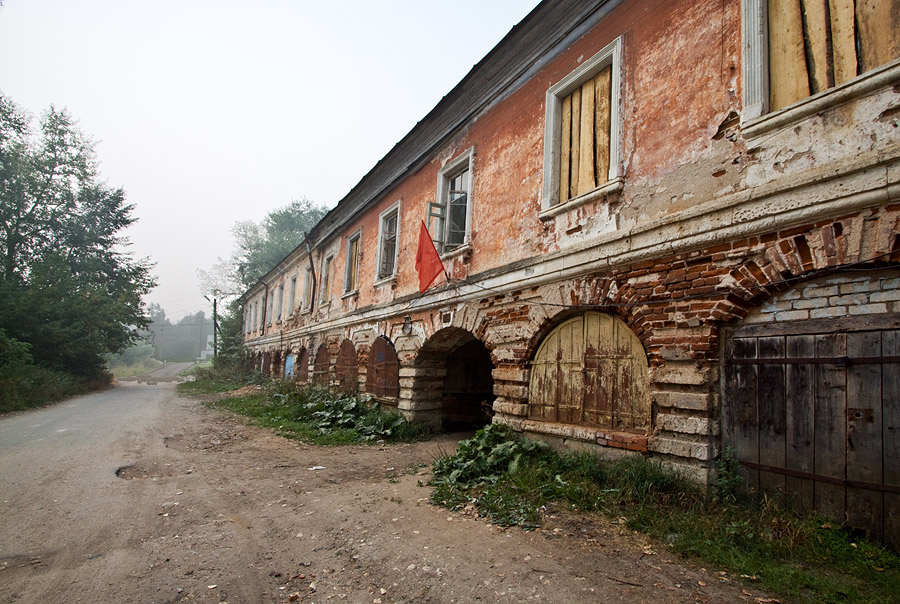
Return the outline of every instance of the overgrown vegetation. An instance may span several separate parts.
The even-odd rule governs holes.
[[[498,524],[534,528],[540,525],[542,516],[563,509],[601,513],[623,520],[631,528],[652,535],[676,553],[713,565],[791,601],[815,603],[860,602],[897,602],[900,579],[900,557],[820,517],[795,512],[781,502],[770,499],[752,499],[739,495],[739,478],[732,455],[724,454],[713,489],[707,492],[652,460],[633,455],[605,464],[589,453],[558,454],[545,445],[518,438],[505,426],[491,425],[460,445],[456,454],[435,460],[432,502],[454,509],[471,507]]]
[[[14,367],[4,364],[0,382],[0,409],[12,409],[43,404],[109,381],[104,355],[127,349],[147,322],[141,298],[155,285],[149,260],[133,258],[127,251],[128,240],[121,233],[136,221],[122,189],[110,188],[102,179],[90,139],[82,134],[72,116],[51,106],[40,118],[37,129],[33,129],[31,116],[0,92],[0,329],[5,330],[6,343],[15,348],[26,344],[25,354]]]
[[[335,445],[379,441],[410,442],[423,438],[426,431],[419,425],[410,423],[397,411],[382,411],[377,404],[365,402],[356,396],[336,393],[322,387],[311,386],[298,390],[289,382],[275,380],[262,384],[261,375],[232,372],[225,376],[222,369],[214,367],[198,370],[193,381],[180,384],[179,389],[188,393],[221,392],[256,383],[258,391],[249,395],[224,398],[209,404],[250,418],[257,425],[275,430],[280,435],[322,445]]]

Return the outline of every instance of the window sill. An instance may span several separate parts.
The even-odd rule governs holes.
[[[357,289],[349,291],[348,291],[342,294],[341,297],[342,300],[356,296],[358,296],[358,292],[359,293]]]
[[[375,280],[373,284],[374,287],[379,287],[387,285],[392,285],[396,283],[397,278],[396,273],[389,276],[380,278]]]
[[[472,246],[470,241],[466,241],[465,243],[451,250],[440,255],[441,260],[450,259],[462,255],[472,250]]]
[[[586,204],[618,192],[622,191],[624,187],[624,177],[618,177],[605,183],[599,187],[577,197],[568,200],[568,201],[551,206],[541,211],[538,217],[542,220],[548,220],[556,216]]]
[[[796,122],[826,110],[867,95],[872,92],[895,84],[900,77],[900,60],[896,60],[858,76],[849,82],[822,91],[779,110],[760,116],[745,120],[741,126],[741,132],[744,138],[750,141],[775,130],[785,128]]]

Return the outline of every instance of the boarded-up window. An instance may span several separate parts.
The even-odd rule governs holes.
[[[317,351],[313,371],[313,383],[318,385],[327,386],[329,383],[329,376],[330,358],[327,346],[323,344],[319,346]]]
[[[390,342],[385,337],[378,337],[374,342],[370,351],[367,367],[366,382],[366,391],[376,396],[395,398],[399,396],[399,361],[396,353]]]
[[[539,348],[532,365],[529,393],[529,417],[538,420],[594,426],[608,429],[647,431],[650,419],[648,363],[643,348],[638,338],[621,320],[606,314],[590,312],[560,324],[546,337]]]
[[[610,155],[610,97],[611,67],[606,67],[562,100],[560,155],[560,187],[559,200],[563,202],[586,193],[607,182],[608,178]]]
[[[340,346],[336,369],[337,386],[342,392],[355,393],[358,389],[358,375],[359,371],[357,354],[354,344],[349,340],[344,340]]]
[[[309,379],[309,354],[307,348],[302,348],[299,353],[295,365],[295,377],[297,382],[306,383]]]
[[[770,75],[769,98],[769,110],[777,110],[816,93],[841,84],[863,73],[900,57],[900,0],[788,0],[768,0],[769,71]]]

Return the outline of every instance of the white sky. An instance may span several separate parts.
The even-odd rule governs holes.
[[[329,2],[318,0],[156,0],[4,0],[0,12],[0,90],[36,118],[51,105],[68,108],[84,133],[96,140],[101,176],[113,187],[123,187],[140,221],[128,231],[134,255],[153,259],[159,284],[146,300],[161,304],[171,320],[210,307],[200,293],[195,269],[209,269],[218,257],[228,257],[233,246],[230,230],[236,220],[261,220],[268,212],[302,196],[332,206],[537,4],[539,0],[398,0]]]

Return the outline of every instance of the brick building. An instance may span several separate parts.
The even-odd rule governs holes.
[[[772,0],[546,0],[510,32],[413,130],[387,153],[288,256],[243,295],[246,345],[265,372],[364,392],[439,430],[494,421],[561,445],[590,445],[606,455],[646,452],[704,481],[723,447],[733,446],[753,486],[792,493],[803,501],[900,543],[900,269],[900,2],[783,2]],[[448,273],[420,295],[415,263],[421,222],[426,222]]]

